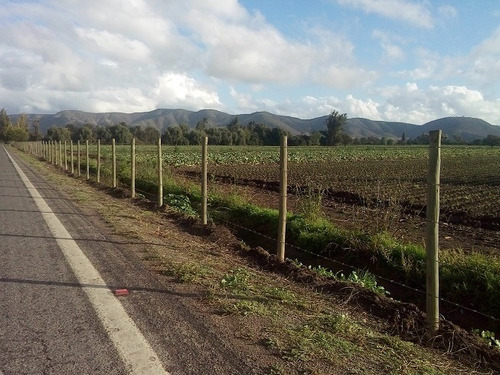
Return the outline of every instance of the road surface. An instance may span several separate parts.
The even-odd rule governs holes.
[[[21,374],[250,374],[259,373],[244,356],[234,352],[227,343],[182,301],[190,296],[180,295],[169,289],[167,285],[121,250],[121,243],[115,239],[110,240],[102,230],[95,226],[93,218],[82,214],[76,206],[40,177],[8,148],[0,144],[0,375]],[[127,287],[132,293],[127,296],[116,296],[113,291]]]

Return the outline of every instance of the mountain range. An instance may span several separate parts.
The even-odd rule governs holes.
[[[270,127],[279,127],[293,134],[309,133],[326,129],[324,122],[327,115],[311,119],[303,119],[287,116],[278,115],[267,112],[259,112],[235,115],[209,109],[197,111],[192,111],[181,109],[158,109],[148,112],[124,113],[117,112],[101,113],[92,113],[73,110],[67,110],[52,114],[31,114],[27,115],[29,123],[38,121],[43,132],[52,126],[64,126],[68,124],[79,126],[86,124],[102,126],[109,126],[122,122],[130,126],[152,126],[162,131],[171,126],[185,124],[192,128],[199,122],[206,118],[210,126],[226,126],[237,116],[240,124],[245,125],[251,122],[264,124]],[[465,141],[471,141],[484,138],[489,135],[500,136],[500,126],[491,124],[483,120],[469,117],[445,117],[421,125],[401,122],[376,121],[363,118],[349,118],[344,128],[347,134],[354,138],[370,137],[400,139],[404,133],[407,139],[417,137],[432,130],[441,129],[449,138],[458,137]],[[19,115],[11,115],[11,118],[14,122]]]

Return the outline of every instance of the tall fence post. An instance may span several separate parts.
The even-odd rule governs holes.
[[[71,174],[74,175],[74,151],[73,142],[71,139],[70,144],[70,158],[71,170]]]
[[[112,140],[112,187],[115,188],[117,187],[117,174],[116,155],[116,142],[114,138]]]
[[[208,166],[208,154],[207,150],[208,146],[208,137],[204,136],[202,144],[202,178],[201,195],[202,201],[201,212],[201,216],[203,225],[207,225],[208,221],[208,216],[207,204],[208,200],[207,195],[208,188],[207,190]]]
[[[97,183],[100,183],[101,157],[101,146],[100,139],[98,139],[97,142],[97,174],[96,179]]]
[[[57,165],[57,154],[58,156],[57,147],[57,141],[54,140],[53,143],[53,164],[56,165]]]
[[[439,328],[439,261],[438,257],[439,243],[439,212],[440,208],[439,195],[440,190],[441,138],[441,130],[436,130],[429,133],[430,139],[428,176],[427,197],[426,220],[426,250],[427,254],[426,271],[426,321],[428,333],[433,335]]]
[[[67,142],[65,139],[64,144],[64,167],[65,171],[68,171],[68,166],[67,149]]]
[[[86,180],[89,180],[90,178],[90,166],[89,149],[89,141],[87,138],[86,143]]]
[[[63,164],[62,151],[62,141],[59,141],[59,167],[62,168],[63,168]]]
[[[134,198],[136,197],[136,189],[135,185],[136,171],[135,149],[135,138],[132,138],[131,143],[131,197]]]
[[[288,160],[287,151],[287,136],[283,135],[281,138],[280,157],[280,191],[279,214],[278,240],[277,243],[277,254],[279,261],[284,262],[285,258],[286,221],[287,211],[287,158]]]
[[[77,176],[80,177],[81,175],[81,143],[79,139],[77,142]]]
[[[158,206],[159,208],[163,206],[163,189],[162,158],[162,149],[161,138],[159,138],[158,143],[158,156],[157,160],[158,166]]]

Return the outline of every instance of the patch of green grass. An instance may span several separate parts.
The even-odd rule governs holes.
[[[282,357],[288,360],[310,361],[318,358],[325,359],[331,358],[333,353],[347,359],[352,357],[360,350],[359,346],[339,334],[337,329],[326,330],[314,320],[307,322],[292,326],[285,331],[285,338],[278,341],[280,343],[278,349]],[[339,318],[339,325],[348,324],[342,322],[343,318]]]
[[[222,277],[220,284],[224,289],[232,291],[247,291],[250,287],[249,280],[252,275],[249,271],[243,268],[238,268],[231,271]]]
[[[248,300],[240,300],[235,302],[223,303],[222,305],[222,309],[224,313],[231,314],[236,314],[244,316],[251,315],[249,314],[267,315],[263,308],[262,304],[256,301]]]
[[[193,262],[176,263],[167,261],[162,263],[162,270],[160,270],[160,273],[170,276],[175,277],[176,281],[183,283],[194,282],[198,281],[203,278],[210,273],[210,269],[208,266]]]

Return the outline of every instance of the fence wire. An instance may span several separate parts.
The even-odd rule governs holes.
[[[309,251],[308,250],[286,242],[286,248],[292,248],[310,256],[340,265],[340,266],[348,268],[354,271],[359,270],[359,267],[319,254]],[[405,284],[395,280],[384,277],[370,271],[371,274],[376,277],[377,280],[382,280],[386,282],[419,294],[425,297],[426,292],[417,288]],[[439,300],[456,307],[479,315],[494,321],[500,322],[500,318],[487,314],[472,308],[467,307],[441,297],[439,297]],[[274,242],[276,242],[276,238],[271,237],[267,235],[254,230],[223,219],[217,219],[226,225],[240,229]]]
[[[344,222],[349,229],[398,232],[400,223],[418,226],[415,231],[421,233],[426,201],[427,147],[395,149],[337,148],[333,150],[319,150],[320,159],[313,157],[314,150],[308,154],[289,147],[289,192],[296,210],[316,210],[319,202],[321,209],[329,209],[341,214],[336,220]],[[500,206],[497,201],[500,194],[500,149],[488,148],[452,148],[442,147],[441,198],[441,227],[447,230],[441,234],[441,242],[446,244],[456,228],[474,226],[489,230],[488,235],[497,236],[490,242],[497,245],[500,238],[500,222],[490,219],[500,217]],[[277,191],[278,161],[279,150],[270,148],[263,152],[253,147],[238,155],[225,149],[209,152],[210,165],[209,172],[215,182],[219,177],[222,183],[250,185],[263,191]],[[181,148],[171,147],[166,149],[163,158],[167,177],[174,165],[184,166],[190,176],[197,176],[200,160],[200,152],[193,158]],[[136,158],[138,178],[154,180],[155,146],[144,146],[138,149]],[[37,145],[30,150],[53,164],[62,165],[60,149]],[[356,266],[286,243],[287,247],[352,270],[359,270]],[[104,183],[109,183],[110,145],[101,145],[102,168],[100,173]],[[439,301],[497,322],[499,318],[441,297]],[[423,296],[427,292],[392,279],[374,274],[377,279]],[[117,164],[122,166],[130,164],[130,146],[117,146],[123,149]],[[235,223],[224,221],[224,223],[275,242],[276,239]],[[136,191],[151,199],[158,198],[153,192],[136,186]],[[474,241],[460,242],[464,251],[474,250]],[[96,162],[95,145],[90,145],[91,164]],[[75,164],[77,151],[74,145],[73,154]],[[125,179],[118,184],[128,186]],[[446,266],[446,261],[441,260],[441,265]]]

